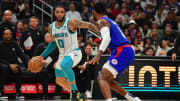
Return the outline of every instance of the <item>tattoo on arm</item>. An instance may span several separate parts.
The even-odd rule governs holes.
[[[73,27],[73,29],[82,28],[87,28],[91,30],[97,34],[98,36],[98,32],[99,32],[97,27],[94,25],[88,22],[77,20],[79,19],[73,19],[69,21],[69,25]]]
[[[101,29],[101,28],[106,26],[109,27],[109,25],[107,21],[105,20],[101,20],[97,22],[99,23],[97,24],[99,29]]]

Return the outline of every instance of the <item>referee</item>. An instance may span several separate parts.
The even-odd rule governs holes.
[[[176,42],[174,46],[172,57],[172,61],[175,61],[176,60],[176,56],[179,55],[180,55],[178,51],[180,47],[179,48],[180,44],[180,33],[178,33],[176,40]]]

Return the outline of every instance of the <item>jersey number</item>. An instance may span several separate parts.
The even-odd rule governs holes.
[[[64,40],[58,40],[58,45],[59,43],[60,48],[64,48]]]

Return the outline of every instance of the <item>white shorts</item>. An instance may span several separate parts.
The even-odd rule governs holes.
[[[82,53],[80,49],[76,50],[75,50],[69,53],[70,54],[63,55],[59,55],[59,58],[58,59],[55,67],[60,70],[61,70],[61,69],[60,65],[62,60],[63,60],[65,56],[70,56],[73,62],[73,64],[72,69],[74,67],[81,61],[82,57]]]

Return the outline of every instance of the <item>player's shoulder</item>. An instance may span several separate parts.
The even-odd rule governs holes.
[[[100,19],[100,21],[99,19],[97,23],[100,29],[101,28],[104,26],[106,26],[110,27],[110,23],[105,19]]]

